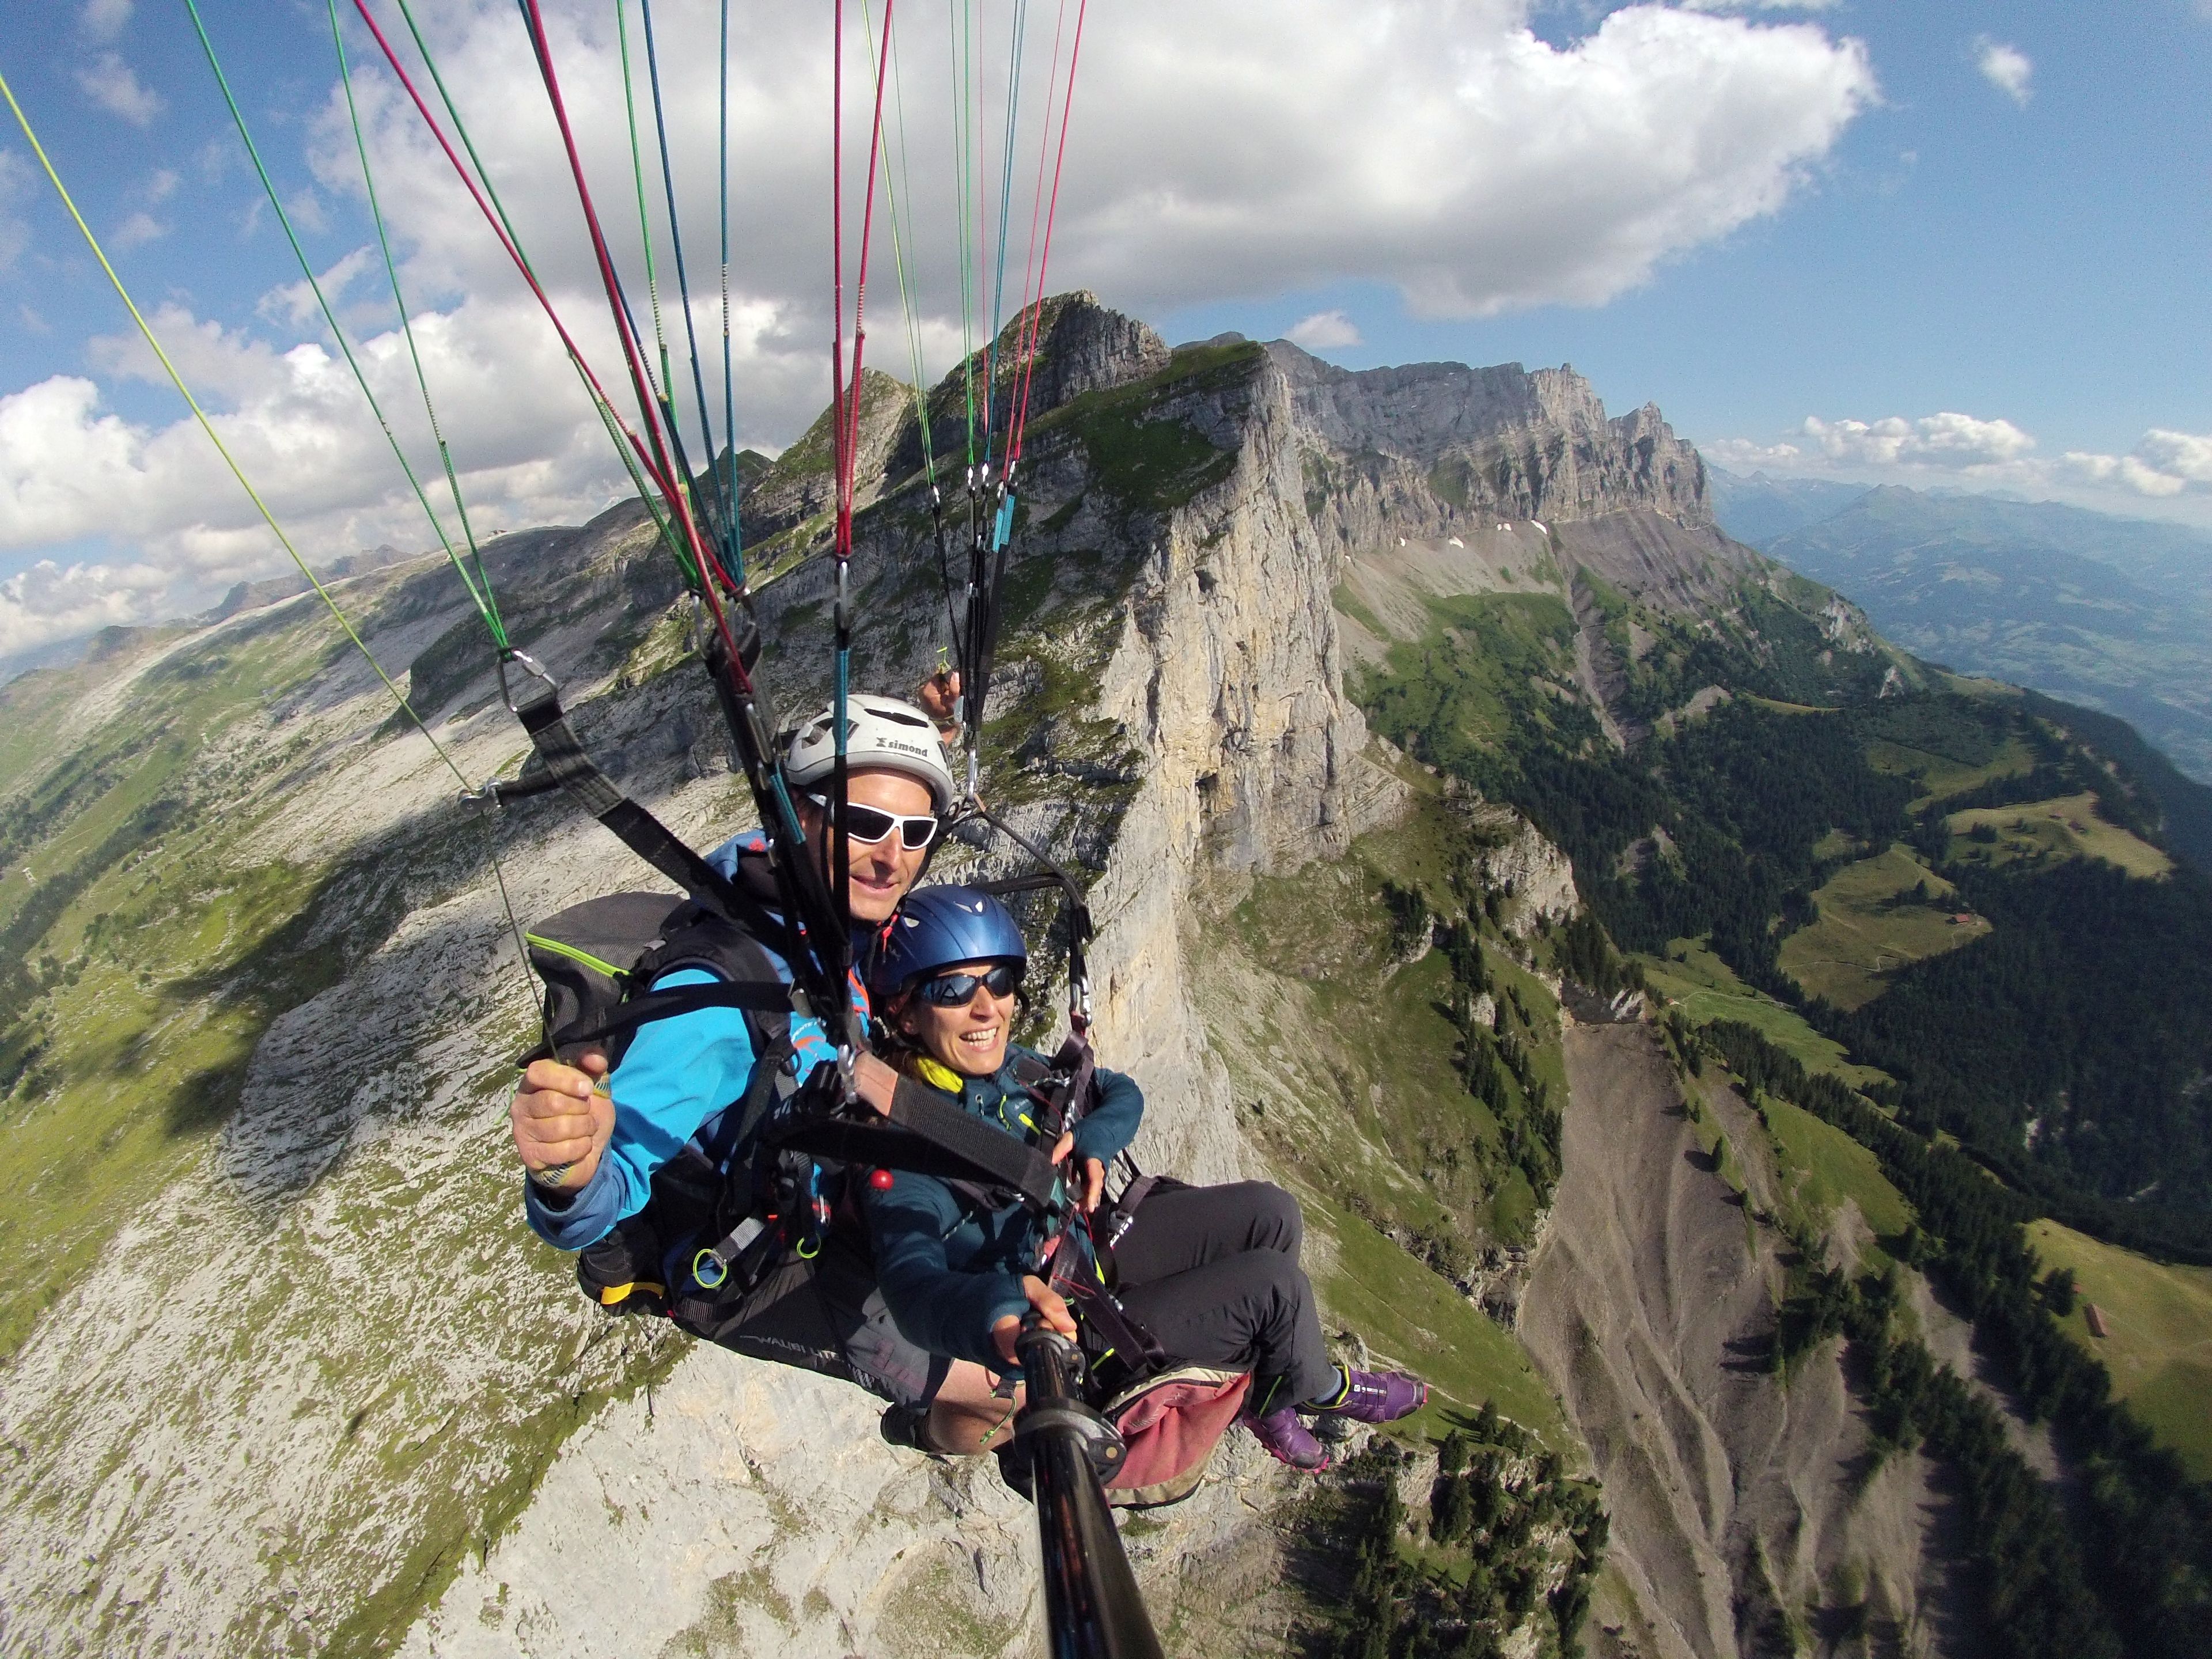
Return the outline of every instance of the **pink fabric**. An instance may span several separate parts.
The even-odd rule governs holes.
[[[1107,1486],[1123,1490],[1152,1486],[1174,1479],[1203,1463],[1243,1406],[1251,1380],[1249,1374],[1239,1374],[1220,1382],[1186,1378],[1164,1382],[1133,1401],[1115,1419],[1128,1450]]]

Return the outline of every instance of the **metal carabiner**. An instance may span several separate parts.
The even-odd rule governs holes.
[[[510,660],[520,664],[528,675],[543,683],[546,689],[546,695],[558,697],[559,687],[544,666],[528,654],[518,649],[510,648],[497,659],[497,671],[502,700],[510,713],[520,716],[521,710],[514,697],[507,681],[507,665]]]

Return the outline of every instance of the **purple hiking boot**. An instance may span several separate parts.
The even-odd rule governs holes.
[[[1331,1461],[1328,1451],[1301,1419],[1294,1406],[1284,1405],[1262,1415],[1245,1412],[1237,1419],[1249,1431],[1268,1453],[1288,1466],[1305,1473],[1318,1473],[1328,1468]]]
[[[1344,1367],[1346,1386],[1341,1398],[1330,1405],[1312,1409],[1372,1425],[1393,1422],[1411,1414],[1426,1403],[1429,1391],[1425,1382],[1401,1372],[1367,1372]]]

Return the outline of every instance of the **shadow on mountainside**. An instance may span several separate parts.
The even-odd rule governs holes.
[[[311,902],[239,969],[202,992],[266,1011],[261,1036],[218,1095],[204,1095],[202,1127],[222,1123],[217,1167],[250,1201],[278,1203],[320,1176],[368,1120],[404,1120],[436,1082],[458,1072],[503,1071],[526,1042],[531,1020],[505,915],[484,873],[484,834],[474,823],[452,821],[434,830],[428,811],[403,823],[392,839],[407,854],[342,866],[320,881]]]

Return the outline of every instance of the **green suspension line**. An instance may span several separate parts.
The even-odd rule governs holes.
[[[185,0],[189,14],[228,109],[279,223],[337,343],[442,548],[465,586],[499,650],[509,648],[478,550],[469,534],[465,514],[461,521],[475,570],[474,574],[454,548],[365,374],[297,236],[296,231],[268,173],[207,33],[195,0]]]
[[[659,383],[651,387],[656,398],[665,409],[673,384],[659,295],[639,133],[627,25],[627,0],[617,0],[616,14],[627,121],[641,236],[656,350],[660,367]]]
[[[696,567],[682,538],[632,453],[617,415],[592,385],[580,362],[571,362],[640,498],[654,523],[659,538],[668,549],[692,591],[703,590],[705,574]],[[408,0],[394,1],[437,91],[443,107],[477,173],[478,182],[525,270],[535,277],[535,270],[493,183],[417,23]]]
[[[449,447],[435,410],[408,307],[400,284],[361,123],[335,0],[326,0],[337,60],[379,245],[415,374],[459,522],[481,581],[494,640],[502,653],[511,648],[466,507]]]

